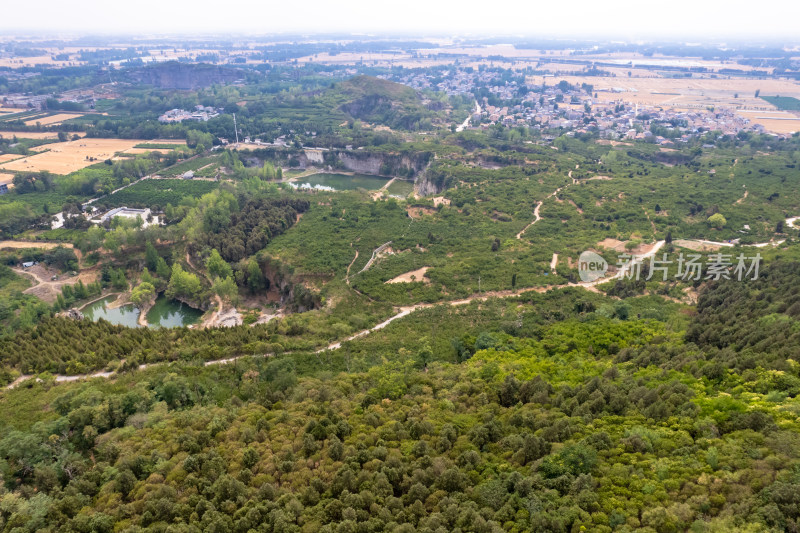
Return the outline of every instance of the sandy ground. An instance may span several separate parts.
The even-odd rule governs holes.
[[[81,113],[62,113],[58,114],[41,118],[29,120],[25,122],[25,125],[30,126],[41,125],[43,126],[48,125],[52,125],[63,122],[63,121],[79,117],[84,115]]]
[[[56,174],[68,174],[80,169],[113,157],[116,152],[125,151],[142,142],[138,140],[116,139],[82,139],[61,143],[56,143],[49,145],[49,151],[30,156],[10,163],[0,164],[0,170],[27,171],[36,171],[47,170]],[[96,161],[89,161],[90,157]]]
[[[97,280],[100,271],[96,268],[84,270],[75,276],[69,276],[66,274],[61,274],[42,265],[37,265],[25,270],[17,268],[12,269],[18,274],[32,278],[35,284],[23,292],[37,297],[46,302],[51,304],[55,302],[64,285],[73,285],[82,280],[84,284],[92,283]],[[53,275],[58,275],[59,279],[54,281],[51,279]]]
[[[422,282],[429,283],[429,280],[425,276],[426,272],[431,268],[429,267],[422,267],[412,271],[407,272],[389,280],[384,283],[390,284],[397,283],[403,283]]]
[[[24,132],[4,131],[0,131],[0,136],[7,139],[12,138],[15,136],[19,139],[56,139],[58,136],[58,132]],[[78,136],[82,137],[86,136],[85,132],[69,132],[70,137],[77,134]]]
[[[70,243],[38,242],[39,241],[16,241],[6,240],[4,241],[0,241],[0,249],[31,249],[35,248],[46,249],[52,249],[61,246],[67,248],[73,248],[75,247]]]
[[[685,248],[694,251],[706,252],[707,251],[715,251],[721,248],[721,246],[709,243],[680,239],[677,239],[673,241],[674,246]]]
[[[598,242],[596,246],[619,252],[625,251],[624,242],[616,239],[611,238],[607,238]]]
[[[800,131],[800,116],[784,111],[769,112],[761,111],[737,111],[737,114],[748,119],[752,122],[761,125],[768,130],[777,133],[788,134]]]

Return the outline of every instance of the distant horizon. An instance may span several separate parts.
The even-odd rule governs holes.
[[[676,45],[691,47],[715,47],[726,48],[768,46],[778,46],[797,50],[800,56],[800,35],[793,38],[777,36],[723,37],[701,39],[691,36],[678,36],[671,38],[654,36],[650,38],[607,35],[588,36],[544,34],[496,33],[459,33],[413,32],[331,32],[327,31],[309,32],[294,31],[272,32],[242,31],[170,32],[156,32],[145,34],[138,32],[67,32],[0,29],[0,43],[18,41],[65,41],[98,40],[110,42],[117,40],[124,44],[143,42],[186,40],[193,42],[204,42],[212,40],[228,40],[251,41],[264,39],[277,40],[285,38],[293,41],[318,40],[324,42],[368,40],[386,41],[416,40],[433,44],[437,41],[451,40],[457,45],[462,42],[474,46],[518,45],[526,41],[531,42],[541,41],[545,44],[559,43],[581,45],[613,45],[638,46],[651,45],[655,46]]]
[[[41,0],[34,15],[26,4],[18,3],[4,7],[4,17],[0,24],[0,38],[13,36],[46,37],[126,37],[146,35],[150,38],[198,36],[335,35],[349,34],[440,37],[459,36],[473,38],[504,37],[582,40],[601,40],[687,42],[739,42],[743,41],[782,42],[800,42],[797,22],[800,18],[800,3],[769,0],[756,5],[738,0],[729,1],[713,0],[698,2],[676,0],[662,9],[646,8],[633,0],[609,0],[605,2],[576,0],[567,6],[533,1],[523,4],[513,1],[501,0],[487,4],[473,0],[440,2],[413,0],[389,9],[364,0],[343,0],[334,4],[318,0],[307,0],[301,4],[240,0],[235,9],[208,11],[183,0],[164,1],[142,0],[134,6],[89,0],[80,3],[80,9],[52,0]]]

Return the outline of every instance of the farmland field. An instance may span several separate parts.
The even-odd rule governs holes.
[[[52,144],[49,151],[30,156],[8,163],[0,164],[0,170],[21,171],[39,171],[46,170],[56,174],[64,175],[74,171],[94,164],[97,159],[101,161],[113,157],[116,152],[128,150],[141,141],[137,140],[117,139],[85,139]],[[89,160],[94,157],[94,161]]]
[[[162,177],[175,177],[183,174],[188,171],[192,171],[196,172],[200,169],[218,161],[218,157],[215,155],[213,156],[208,156],[198,157],[184,161],[164,170],[159,173]]]
[[[761,96],[762,99],[768,102],[778,108],[778,109],[792,111],[800,111],[800,101],[796,98],[792,97],[778,96]]]
[[[208,181],[196,181],[176,179],[147,179],[139,182],[127,188],[102,199],[102,203],[106,204],[110,207],[126,206],[131,207],[149,207],[155,205],[164,206],[168,204],[177,205],[185,196],[199,197],[217,188],[219,183]]]
[[[56,139],[58,136],[58,132],[35,132],[17,131],[19,132],[11,131],[0,131],[0,136],[7,139],[12,138],[15,136],[19,139]],[[77,135],[81,137],[85,137],[85,132],[69,132],[69,136]]]
[[[748,119],[752,122],[761,125],[769,131],[776,133],[787,134],[800,130],[800,118],[786,111],[775,112],[753,111],[737,111],[738,114]]]
[[[45,117],[33,119],[25,121],[25,124],[29,126],[41,125],[43,126],[56,124],[71,119],[77,118],[83,115],[80,114],[68,113],[61,113]]]

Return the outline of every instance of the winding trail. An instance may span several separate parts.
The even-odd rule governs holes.
[[[357,248],[353,259],[349,265],[348,265],[345,278],[347,284],[350,285],[350,271],[352,266],[358,258],[359,254],[359,252]]]
[[[541,207],[544,201],[539,201],[536,206],[534,210],[534,220],[531,222],[516,235],[516,239],[521,239],[523,234],[532,226],[540,220],[542,219],[539,213]],[[567,186],[563,186],[558,188],[552,193],[545,198],[547,199],[553,197],[558,194],[558,193]],[[571,170],[570,175],[571,177]]]
[[[542,205],[544,201],[539,201],[534,209],[534,220],[526,226],[516,235],[516,239],[521,240],[522,236],[527,230],[541,219],[539,212]],[[545,198],[545,200],[555,196],[565,188],[569,186],[569,184],[562,186],[558,188]],[[572,184],[578,183],[578,180],[572,178],[573,170],[569,170],[567,177],[572,180]],[[578,169],[580,165],[576,165],[576,169]],[[581,213],[583,212],[580,209],[577,210]]]

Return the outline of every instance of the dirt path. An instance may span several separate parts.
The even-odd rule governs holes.
[[[795,224],[799,219],[800,221],[800,217],[792,217],[786,219],[786,226],[793,229],[797,229],[797,227]]]
[[[736,200],[735,204],[740,204],[748,197],[749,191],[745,190],[743,197],[737,200]]]
[[[471,118],[474,115],[470,114],[464,121],[463,123],[456,127],[456,132],[460,132],[469,126]],[[481,114],[481,108],[476,99],[475,104],[475,111],[473,114]]]
[[[357,248],[353,259],[349,265],[348,265],[346,273],[346,282],[349,286],[350,284],[350,269],[357,259],[359,255],[359,252]]]
[[[519,241],[522,237],[522,236],[527,230],[541,219],[539,211],[544,201],[539,201],[534,210],[534,220],[530,223],[517,234],[516,237]],[[558,194],[558,193],[567,186],[563,186],[558,188],[552,193],[546,197],[546,199],[553,197]],[[571,172],[570,170],[569,175],[571,177],[572,170]]]
[[[555,272],[558,261],[558,254],[554,252],[550,263],[550,270]]]
[[[539,201],[534,210],[534,220],[522,229],[516,236],[517,240],[521,239],[523,234],[532,226],[541,219],[539,212],[543,202]]]
[[[651,226],[653,233],[654,237],[655,235],[657,230],[655,225],[651,219],[647,210],[643,207],[642,207],[647,219]]]

